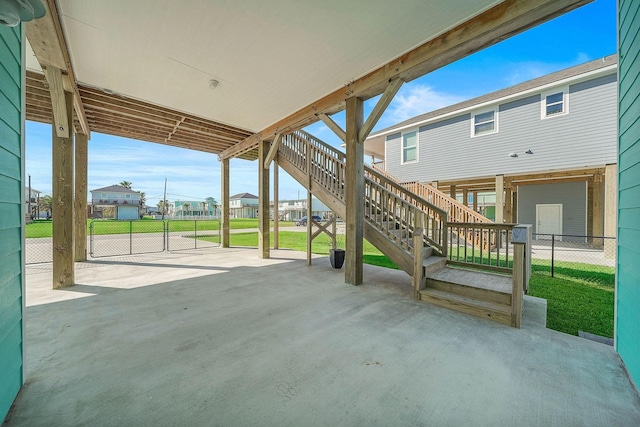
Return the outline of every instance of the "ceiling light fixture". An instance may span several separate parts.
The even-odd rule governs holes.
[[[209,88],[212,90],[216,88],[218,86],[219,82],[217,80],[213,79],[208,82],[208,83]]]
[[[45,14],[45,9],[40,0],[4,0],[0,2],[0,23],[10,27],[16,27],[21,21],[24,22],[43,17]]]
[[[518,154],[514,152],[515,153],[509,153],[509,157],[515,158],[518,157]]]
[[[530,149],[529,149],[524,153],[527,154],[534,154],[532,150]]]

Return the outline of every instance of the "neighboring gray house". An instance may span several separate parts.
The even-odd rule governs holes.
[[[499,222],[517,222],[534,224],[534,232],[542,234],[601,235],[615,235],[615,222],[617,110],[617,55],[612,55],[416,117],[375,133],[365,141],[365,153],[383,161],[373,163],[402,182],[417,181],[432,185]],[[492,192],[499,207],[479,208],[478,198]]]
[[[119,185],[113,185],[107,187],[91,190],[93,213],[93,218],[98,218],[125,220],[140,219],[140,193]]]

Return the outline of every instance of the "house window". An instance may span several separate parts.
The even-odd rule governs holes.
[[[544,118],[562,115],[568,112],[568,90],[556,90],[552,92],[543,93],[541,99],[541,117]]]
[[[405,133],[402,137],[402,163],[413,162],[418,160],[417,134],[418,132],[413,132]]]
[[[473,115],[473,123],[472,136],[475,136],[497,132],[496,111],[492,110],[477,114]]]
[[[125,198],[127,199],[131,199],[131,195],[129,194],[125,194]]]

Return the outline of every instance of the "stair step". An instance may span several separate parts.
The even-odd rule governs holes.
[[[503,275],[459,268],[447,267],[434,271],[432,270],[425,274],[426,278],[426,287],[429,288],[457,294],[462,296],[484,301],[488,301],[500,304],[510,305],[512,300],[512,277]]]
[[[432,255],[424,258],[423,263],[423,269],[425,276],[432,272],[442,269],[446,266],[446,258],[439,256]]]
[[[436,289],[428,288],[420,291],[420,299],[427,302],[464,313],[465,313],[499,322],[507,325],[511,325],[511,310],[510,306],[493,302],[479,300],[452,293]]]

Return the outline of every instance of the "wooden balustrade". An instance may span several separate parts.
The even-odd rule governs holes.
[[[412,238],[417,217],[424,230],[424,241],[440,253],[446,254],[447,246],[447,233],[445,233],[448,213],[409,191],[394,180],[369,167],[365,167],[365,189],[366,219],[398,245],[408,251],[412,250],[413,243]],[[302,171],[339,199],[344,201],[345,154],[328,145],[303,131],[297,131],[283,137],[280,144],[279,155],[284,157]],[[311,159],[307,163],[307,154]]]
[[[511,235],[514,224],[474,223],[449,222],[447,226],[449,238],[449,244],[447,253],[449,264],[472,265],[484,269],[510,273],[513,268],[513,248],[511,242]]]

